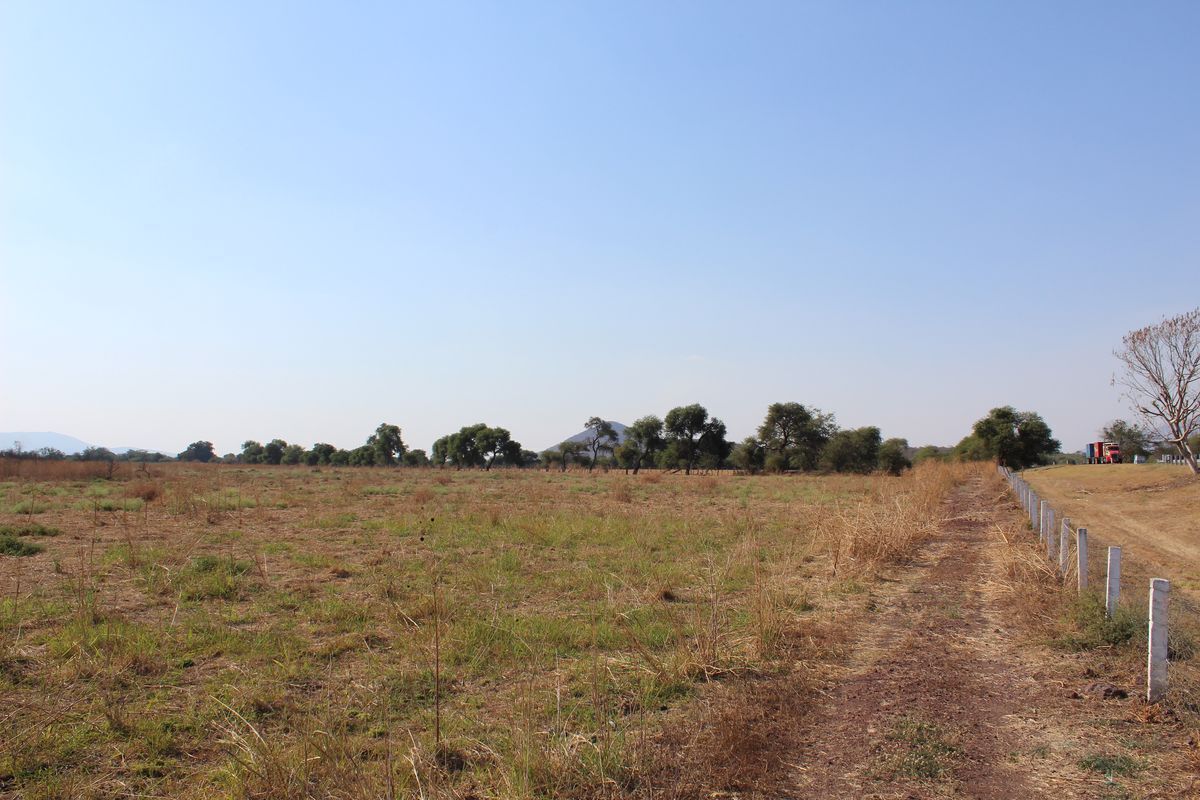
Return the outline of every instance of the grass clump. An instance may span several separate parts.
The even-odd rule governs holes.
[[[0,536],[9,536],[14,537],[19,536],[50,537],[59,535],[61,530],[38,523],[27,523],[18,525],[6,525],[0,526]]]
[[[905,776],[922,780],[933,781],[951,777],[953,762],[959,751],[948,739],[946,733],[940,726],[910,717],[899,720],[888,736],[888,740],[900,744],[901,750],[888,758],[885,763],[885,771],[893,776]]]
[[[1134,775],[1143,768],[1143,764],[1138,760],[1123,754],[1112,755],[1108,754],[1092,754],[1080,760],[1079,765],[1082,769],[1106,775],[1110,780],[1115,775],[1128,777]]]
[[[39,545],[26,542],[10,534],[0,533],[0,554],[11,556],[28,556],[35,555],[44,549]]]
[[[1065,609],[1063,621],[1068,630],[1054,640],[1055,646],[1072,651],[1084,651],[1104,647],[1121,647],[1133,642],[1145,623],[1139,623],[1137,614],[1129,607],[1119,605],[1111,618],[1107,616],[1103,598],[1097,594],[1085,594],[1074,599]]]

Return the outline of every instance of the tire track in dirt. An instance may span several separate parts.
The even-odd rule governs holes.
[[[980,588],[992,573],[993,527],[1006,509],[996,502],[995,489],[979,478],[956,489],[947,502],[947,518],[942,531],[876,600],[876,612],[867,618],[847,674],[828,690],[809,718],[800,722],[804,742],[793,763],[797,798],[889,798],[966,797],[983,799],[1040,796],[1051,789],[1056,797],[1078,797],[1077,776],[1051,763],[1032,771],[1028,763],[1017,765],[1011,755],[1034,746],[1027,718],[1039,708],[1062,702],[1033,677],[1017,653],[998,610]]]

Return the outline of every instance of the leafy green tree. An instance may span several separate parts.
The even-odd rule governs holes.
[[[439,437],[432,445],[430,458],[432,465],[440,467],[445,466],[449,457],[449,448],[450,436]]]
[[[348,466],[351,462],[351,452],[342,448],[340,448],[335,450],[330,456],[329,464],[333,466]]]
[[[755,437],[748,437],[733,448],[730,459],[734,467],[749,474],[757,474],[765,468],[766,449],[760,440]]]
[[[390,466],[396,465],[405,452],[405,445],[402,439],[401,430],[398,426],[386,423],[378,425],[376,430],[367,440],[367,445],[375,449],[375,465]]]
[[[305,461],[309,466],[325,465],[329,465],[333,463],[333,456],[337,452],[337,448],[330,444],[326,443],[315,443],[311,449],[306,455]]]
[[[348,460],[349,466],[376,466],[376,451],[374,447],[370,445],[365,444],[350,451]]]
[[[686,474],[690,474],[700,454],[698,444],[699,438],[704,434],[708,419],[708,411],[700,403],[671,409],[665,417],[664,426],[668,440],[668,445],[664,451],[667,461],[673,461],[676,469],[682,465]]]
[[[618,442],[619,438],[611,423],[597,416],[589,417],[585,425],[587,435],[584,443],[591,455],[589,466],[589,472],[594,470],[600,452],[611,452]]]
[[[263,449],[263,463],[274,465],[278,465],[282,462],[283,454],[288,445],[283,439],[272,439]]]
[[[582,442],[568,441],[560,444],[559,449],[563,455],[563,464],[564,470],[569,464],[578,463],[585,463],[586,446]]]
[[[654,457],[664,446],[664,422],[656,416],[650,415],[639,419],[625,429],[625,440],[619,448],[618,461],[623,467],[631,468],[636,475],[644,463],[653,463]]]
[[[881,446],[881,434],[877,427],[869,426],[856,429],[839,431],[830,438],[822,453],[821,464],[824,469],[836,472],[847,472],[868,473],[875,470],[879,461],[879,453]]]
[[[305,455],[305,450],[300,444],[290,444],[285,448],[282,456],[281,463],[289,465],[297,465],[303,462]]]
[[[66,457],[65,453],[59,449],[51,447],[43,447],[37,451],[37,456],[42,459],[56,461],[64,460]]]
[[[430,460],[426,453],[423,449],[414,449],[405,451],[402,457],[402,462],[405,466],[412,467],[426,467],[430,465]]]
[[[264,449],[262,444],[253,440],[248,440],[243,443],[240,457],[241,463],[252,464],[264,463]]]
[[[912,463],[907,456],[908,444],[907,440],[903,438],[890,438],[883,442],[879,449],[878,462],[880,470],[890,475],[897,476],[903,473],[903,471],[911,467]]]
[[[484,423],[479,423],[474,425],[462,427],[457,433],[451,434],[435,442],[433,446],[434,463],[448,463],[458,469],[482,466],[486,463],[485,454],[480,451],[477,440],[477,435],[489,427]],[[444,453],[444,461],[438,460]]]
[[[1104,441],[1117,442],[1123,458],[1131,460],[1134,455],[1149,456],[1151,448],[1151,435],[1147,430],[1137,423],[1118,419],[1111,422],[1100,431],[1100,438]]]
[[[812,470],[817,468],[825,445],[837,429],[833,416],[795,402],[770,404],[766,416],[758,431],[758,437],[768,452],[764,462],[770,471],[783,471],[791,469]]]
[[[1049,455],[1060,451],[1060,443],[1052,437],[1050,429],[1039,414],[1032,412],[1018,412],[1011,405],[992,409],[988,415],[975,423],[972,434],[979,442],[967,444],[972,458],[995,459],[999,464],[1018,469],[1047,463]],[[965,440],[955,450],[963,447]]]
[[[475,433],[474,439],[475,449],[485,460],[485,471],[489,471],[498,457],[503,462],[514,456],[514,444],[516,457],[519,461],[520,447],[519,443],[513,442],[509,431],[499,427],[491,427],[485,426]]]
[[[719,469],[724,466],[732,450],[732,446],[727,440],[727,430],[725,424],[720,420],[714,417],[706,423],[697,443],[698,459],[699,464],[706,469]]]
[[[212,443],[207,441],[197,441],[190,444],[178,456],[179,460],[184,461],[209,462],[216,456]]]

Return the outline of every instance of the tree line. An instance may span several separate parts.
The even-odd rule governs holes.
[[[772,403],[755,434],[735,444],[728,441],[726,425],[699,403],[671,408],[663,418],[648,414],[627,427],[622,437],[610,422],[594,415],[585,422],[585,433],[540,453],[525,449],[505,428],[476,423],[435,440],[430,453],[405,446],[400,426],[382,422],[361,446],[349,450],[318,442],[309,448],[277,438],[264,443],[247,439],[239,452],[218,456],[210,441],[195,441],[176,456],[179,461],[277,465],[481,468],[488,471],[494,466],[567,470],[571,466],[639,472],[643,468],[682,471],[733,469],[752,474],[802,472],[868,473],[879,471],[897,476],[916,461],[931,458],[963,460],[995,460],[1015,468],[1045,463],[1060,447],[1040,415],[1007,406],[991,410],[955,448],[924,447],[913,452],[904,438],[883,439],[878,426],[840,429],[833,414],[795,402]],[[91,447],[71,457],[49,449],[29,453],[15,449],[0,453],[9,457],[111,461],[162,461],[172,457],[150,451],[134,450],[118,455],[104,448]]]

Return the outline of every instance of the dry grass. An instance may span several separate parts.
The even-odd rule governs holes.
[[[194,798],[269,798],[711,796],[712,791],[768,792],[792,719],[806,701],[805,665],[829,656],[840,612],[867,599],[831,590],[835,571],[902,559],[927,535],[956,472],[934,464],[905,477],[763,477],[222,467],[173,464],[99,480],[88,472],[22,473],[0,484],[0,524],[42,523],[63,533],[37,540],[43,553],[0,560],[0,726],[0,796],[81,798],[133,794]]]
[[[1145,531],[1174,529],[1173,519],[1158,519],[1158,514],[1196,516],[1196,509],[1187,507],[1193,488],[1174,468],[1160,469],[1143,465],[1090,465],[1038,470],[1029,475],[1031,484],[1058,509],[1066,509],[1073,523],[1089,528],[1089,591],[1079,594],[1074,562],[1065,577],[1045,557],[1045,548],[1029,529],[1013,501],[1014,523],[997,529],[999,578],[990,589],[1002,595],[1025,630],[1036,640],[1060,652],[1079,654],[1087,682],[1103,681],[1125,689],[1134,698],[1144,698],[1146,661],[1148,580],[1164,568],[1139,561],[1137,556],[1162,551],[1136,545],[1123,550],[1121,602],[1113,618],[1106,617],[1103,599],[1106,545],[1124,543],[1123,538],[1105,540],[1096,534],[1131,538],[1142,544]],[[1200,741],[1200,612],[1193,594],[1172,592],[1170,611],[1170,684],[1167,698],[1154,707],[1140,705],[1139,721],[1170,720],[1191,731],[1192,741]],[[1199,565],[1180,561],[1171,566],[1179,574],[1188,574]],[[1159,547],[1175,546],[1164,540]],[[1147,491],[1155,501],[1145,501]]]
[[[824,512],[818,523],[821,538],[831,554],[834,571],[864,572],[905,561],[924,543],[937,533],[945,519],[944,502],[951,488],[978,468],[973,464],[926,462],[908,473],[904,480],[871,479],[864,489],[870,496],[870,502],[836,503],[831,510],[819,509],[818,513]]]

